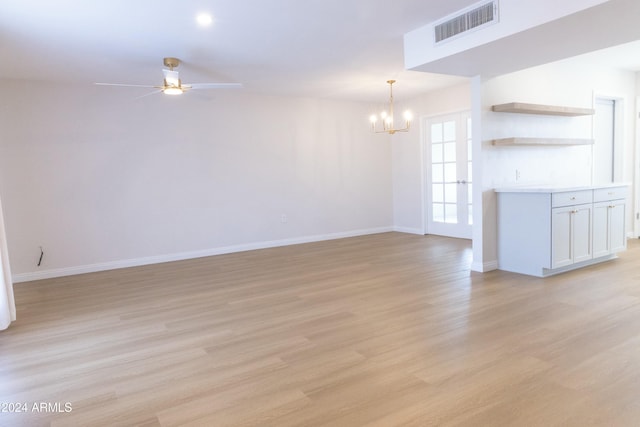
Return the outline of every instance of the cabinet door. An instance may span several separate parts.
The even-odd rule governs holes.
[[[592,218],[592,205],[579,205],[552,209],[552,268],[557,268],[592,259],[592,226],[591,222]]]
[[[625,200],[615,200],[595,203],[593,210],[593,258],[597,257],[609,255],[626,249],[625,209]]]
[[[572,212],[571,223],[572,221],[572,258],[574,263],[576,263],[592,259],[592,226],[591,222],[592,216],[592,205],[581,205],[579,206],[575,206]]]
[[[625,210],[626,206],[624,200],[618,200],[609,203],[609,207],[608,211],[609,217],[610,245],[610,253],[615,253],[626,249],[626,238],[625,215]]]
[[[571,265],[573,262],[571,247],[572,232],[571,231],[571,218],[573,214],[574,208],[571,206],[567,207],[557,208],[552,209],[552,219],[551,223],[552,235],[552,268],[556,268]]]
[[[593,256],[594,258],[607,255],[610,253],[610,233],[609,218],[610,202],[601,202],[599,203],[595,203],[593,209]]]

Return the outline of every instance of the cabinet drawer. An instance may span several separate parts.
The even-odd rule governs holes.
[[[593,194],[592,190],[579,190],[581,191],[561,192],[552,194],[552,207],[559,207],[566,206],[589,203],[593,202]]]
[[[627,196],[627,187],[613,187],[610,188],[595,189],[593,194],[594,200],[592,201],[597,202],[611,200],[621,199],[625,199]]]

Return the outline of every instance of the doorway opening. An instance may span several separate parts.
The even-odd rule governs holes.
[[[617,103],[615,99],[607,98],[596,98],[595,103],[594,134],[595,142],[593,148],[593,165],[592,178],[594,184],[605,184],[615,182],[616,130]]]

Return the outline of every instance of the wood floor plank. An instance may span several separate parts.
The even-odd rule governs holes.
[[[471,252],[469,241],[433,236],[386,233],[16,284],[15,291],[19,319],[7,330],[0,333],[0,403],[28,403],[27,413],[0,412],[0,427],[41,426],[414,426],[637,426],[640,415],[640,260],[640,241],[629,240],[629,250],[614,261],[543,279],[499,271],[482,274],[470,272]],[[40,403],[51,404],[46,411],[31,410]],[[60,410],[68,401],[72,411]]]

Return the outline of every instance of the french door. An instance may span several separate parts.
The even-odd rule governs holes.
[[[430,118],[426,120],[425,144],[426,186],[426,234],[433,234],[470,239],[472,232],[472,181],[471,118],[469,112],[448,115]]]

